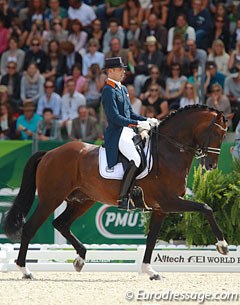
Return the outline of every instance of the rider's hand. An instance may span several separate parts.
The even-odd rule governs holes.
[[[149,122],[147,121],[138,121],[138,123],[137,127],[143,130],[145,130],[149,131],[151,127]]]
[[[155,118],[147,118],[147,122],[149,123],[151,127],[154,127],[159,125],[159,121]]]

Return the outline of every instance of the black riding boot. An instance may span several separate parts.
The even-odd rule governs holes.
[[[127,169],[124,174],[121,186],[118,203],[118,208],[121,209],[127,210],[129,209],[130,199],[129,194],[132,183],[135,178],[136,173],[138,169],[135,164],[134,161],[130,161]]]

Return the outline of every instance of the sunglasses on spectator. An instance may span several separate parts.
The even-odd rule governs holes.
[[[153,91],[157,92],[158,91],[157,87],[156,89],[150,89],[150,91],[155,92]]]
[[[52,85],[46,85],[45,88],[54,88],[54,86]]]
[[[61,25],[61,22],[53,22],[53,25]]]
[[[151,74],[154,74],[159,75],[159,72],[155,71],[152,71]]]
[[[37,43],[32,43],[32,46],[39,46],[41,44]]]
[[[172,68],[172,70],[180,71],[179,70],[181,69],[179,68]]]
[[[193,87],[191,86],[186,86],[185,89],[193,89]]]
[[[220,19],[217,19],[216,22],[219,22],[224,23],[224,20]]]
[[[213,89],[215,90],[210,91],[214,93],[215,92],[220,92],[220,89]]]
[[[7,66],[8,69],[15,69],[17,67],[15,66]]]

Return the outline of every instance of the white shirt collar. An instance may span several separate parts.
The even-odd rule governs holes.
[[[119,88],[120,90],[122,87],[122,86],[121,82],[116,81],[108,77],[108,81],[109,80],[115,83]]]

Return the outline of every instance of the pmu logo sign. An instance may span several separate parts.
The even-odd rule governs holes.
[[[143,232],[143,221],[142,214],[138,211],[130,212],[120,211],[115,208],[108,205],[103,205],[97,211],[95,220],[96,222],[96,226],[100,234],[105,237],[111,239],[145,239]]]

